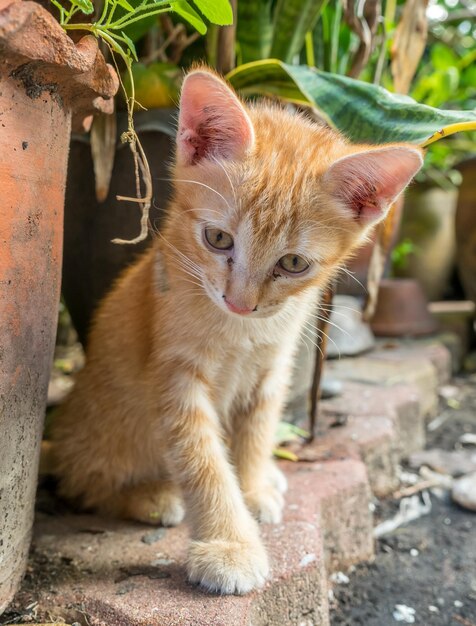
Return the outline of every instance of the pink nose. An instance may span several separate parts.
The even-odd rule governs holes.
[[[249,308],[242,308],[236,305],[229,301],[225,298],[225,302],[229,310],[235,313],[242,315],[246,315],[252,312],[255,309]]]

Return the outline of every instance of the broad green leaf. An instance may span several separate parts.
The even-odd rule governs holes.
[[[199,33],[203,35],[207,32],[207,28],[205,24],[202,19],[191,5],[185,0],[176,0],[171,3],[171,9],[183,18],[195,28]]]
[[[128,12],[132,12],[135,10],[133,6],[126,0],[117,0],[117,3]]]
[[[231,25],[233,22],[233,13],[229,0],[193,0],[194,4],[198,7],[202,14],[212,23],[220,25]]]
[[[330,124],[345,134],[351,141],[371,143],[406,142],[421,144],[433,134],[446,126],[463,122],[476,122],[476,111],[463,111],[441,110],[420,104],[407,96],[392,94],[381,87],[343,76],[324,72],[305,66],[292,66],[273,59],[242,65],[228,74],[227,78],[233,86],[245,96],[268,96],[314,106]]]
[[[268,58],[270,52],[273,28],[271,14],[272,0],[239,0],[237,7],[237,44],[239,48],[240,59],[242,63]]]
[[[296,55],[300,52],[303,46],[306,33],[313,30],[324,4],[324,0],[278,0],[276,6],[274,18],[273,37],[270,56],[290,63]]]
[[[72,5],[76,6],[80,9],[83,14],[89,15],[93,13],[94,11],[94,7],[93,3],[89,0],[70,0]]]

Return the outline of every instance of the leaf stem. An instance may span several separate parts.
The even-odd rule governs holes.
[[[476,130],[476,121],[470,121],[466,122],[461,122],[449,125],[444,127],[440,130],[432,134],[420,147],[424,148],[428,146],[442,138],[452,135],[458,132]]]
[[[170,0],[159,0],[152,4],[146,3],[139,5],[132,15],[133,15],[133,21],[136,21],[157,13],[157,12],[170,11]],[[130,14],[126,14],[115,22],[110,24],[111,28],[117,29],[126,27],[130,23],[129,20],[131,19]],[[156,7],[160,7],[159,11]]]
[[[306,61],[308,66],[315,67],[315,59],[314,48],[313,35],[312,31],[308,31],[305,36]]]
[[[124,22],[111,24],[110,28],[115,30],[121,28],[119,29],[123,29],[136,22],[145,18],[145,17],[149,17],[167,12],[169,10],[167,7],[163,7],[160,9],[154,10],[135,17]]]

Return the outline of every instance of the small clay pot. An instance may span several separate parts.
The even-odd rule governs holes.
[[[370,323],[373,333],[378,336],[418,336],[434,333],[437,329],[437,324],[429,312],[426,298],[420,284],[415,279],[383,279],[380,284],[376,309],[374,316]]]

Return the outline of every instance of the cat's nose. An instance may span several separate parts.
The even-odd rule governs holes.
[[[257,308],[258,307],[253,308],[247,307],[241,307],[228,300],[225,296],[224,300],[229,310],[235,313],[242,315],[246,315],[256,310]]]

